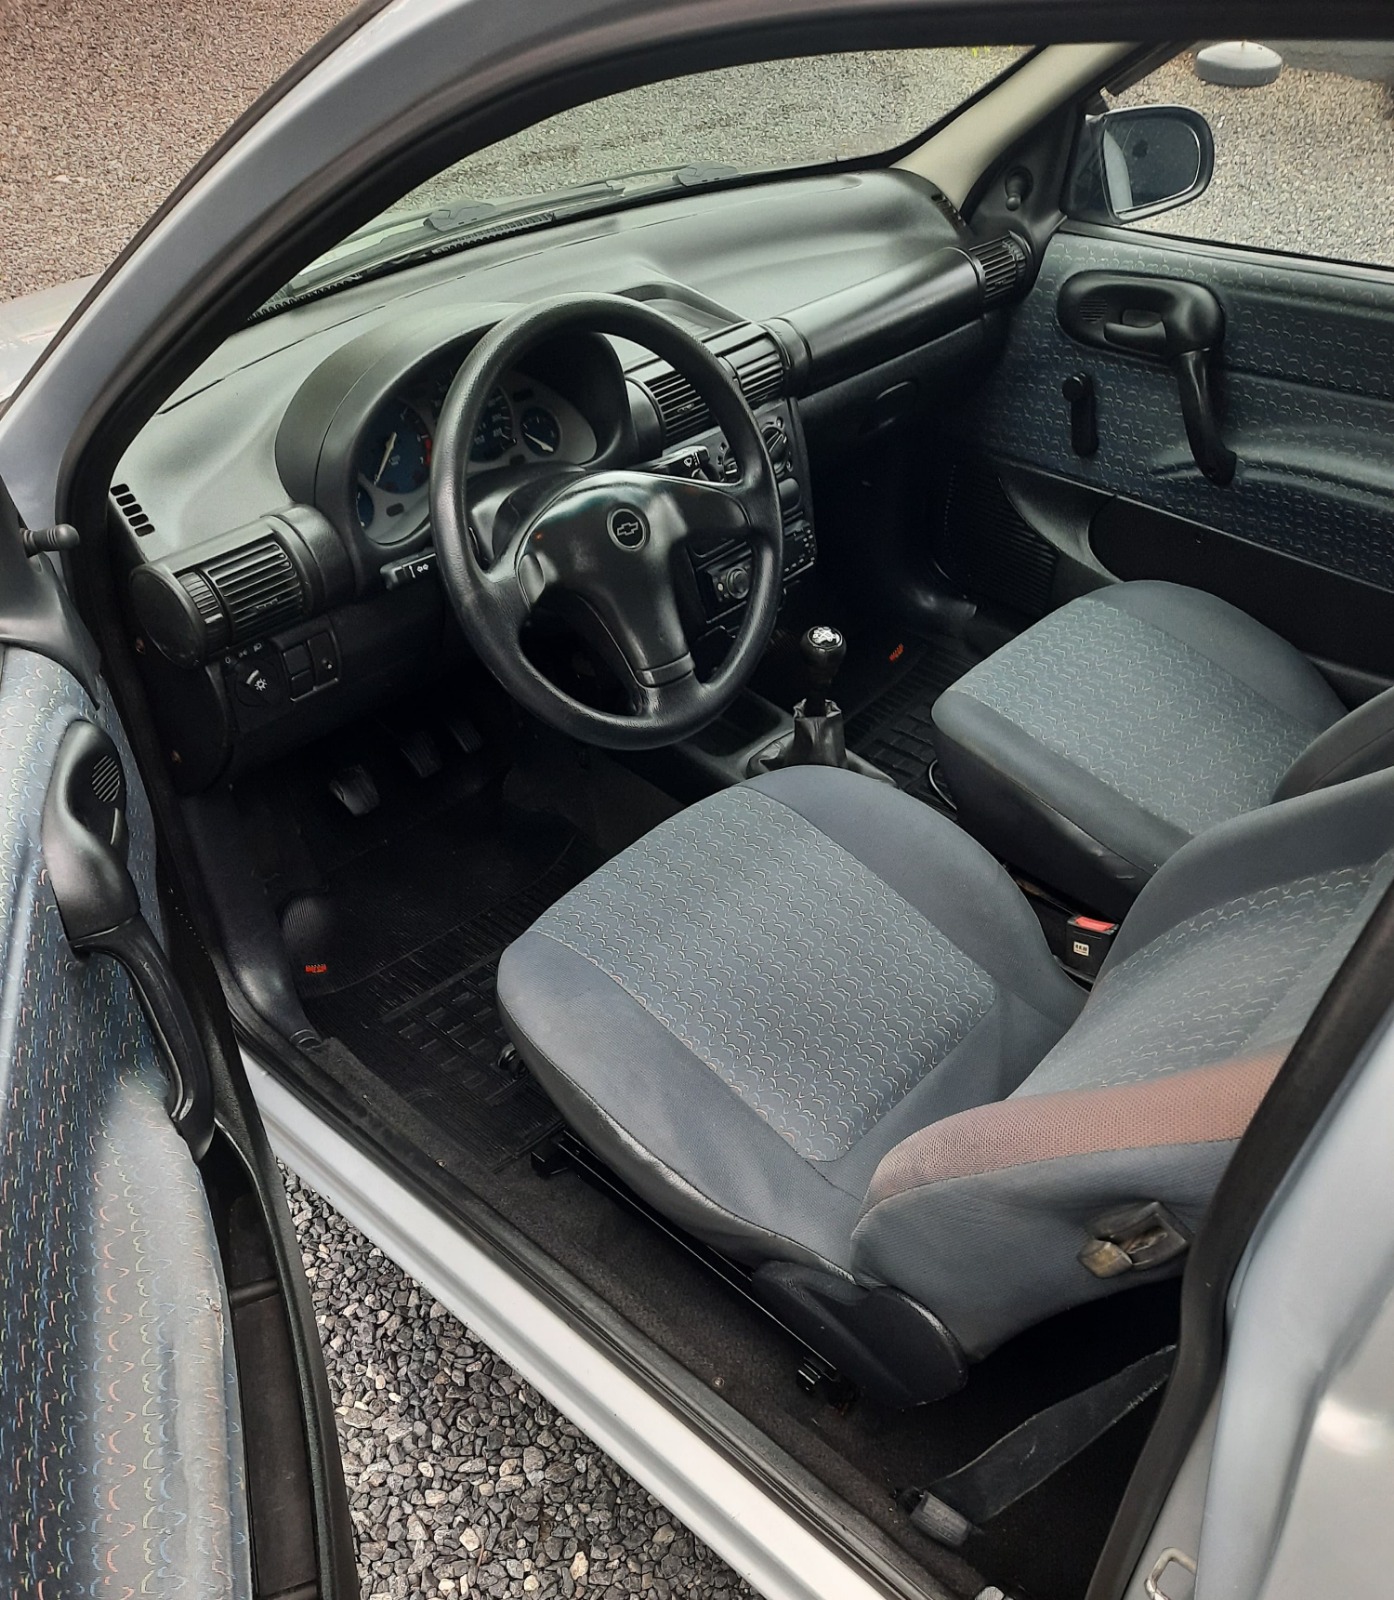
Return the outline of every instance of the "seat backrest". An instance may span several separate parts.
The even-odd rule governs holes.
[[[1385,771],[1255,811],[1211,829],[1178,851],[1139,896],[1081,1016],[1007,1101],[947,1118],[900,1143],[879,1165],[854,1233],[853,1269],[865,1279],[890,1283],[932,1309],[973,1356],[983,1355],[1011,1334],[1059,1310],[1147,1278],[1142,1270],[1102,1278],[1079,1258],[1099,1236],[1100,1219],[1156,1201],[1185,1233],[1197,1226],[1233,1148],[1293,1041],[1394,876],[1394,771]]]
[[[1394,687],[1360,705],[1317,736],[1287,770],[1274,792],[1274,801],[1281,801],[1337,783],[1394,767]]]

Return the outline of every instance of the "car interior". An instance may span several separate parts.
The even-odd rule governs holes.
[[[1236,1141],[1394,872],[1394,521],[1388,460],[1392,283],[1382,270],[1229,247],[1133,225],[1204,190],[1212,130],[1184,108],[1106,109],[1181,46],[1025,50],[950,117],[893,152],[794,171],[690,170],[684,183],[520,225],[505,215],[440,223],[406,262],[289,284],[163,402],[130,442],[110,490],[109,539],[140,679],[191,850],[236,1022],[250,1051],[448,1209],[607,1314],[631,1352],[658,1351],[867,1526],[895,1565],[967,1596],[989,1584],[1046,1600],[1082,1593],[1158,1404],[1177,1336],[1179,1271]]]

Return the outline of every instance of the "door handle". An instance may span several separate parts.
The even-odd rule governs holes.
[[[124,968],[164,1061],[168,1083],[166,1104],[174,1125],[199,1161],[206,1153],[213,1135],[213,1084],[200,1037],[169,961],[142,913],[137,889],[127,865],[126,785],[118,753],[111,737],[92,723],[79,719],[70,724],[58,749],[43,810],[42,847],[45,865],[69,944],[78,955],[107,955]]]
[[[1088,270],[1074,275],[1062,285],[1056,305],[1060,326],[1075,341],[1094,348],[1130,354],[1169,365],[1176,378],[1182,417],[1192,455],[1205,478],[1221,487],[1233,482],[1238,458],[1223,442],[1210,382],[1210,358],[1224,340],[1224,312],[1216,296],[1205,286],[1185,280]]]

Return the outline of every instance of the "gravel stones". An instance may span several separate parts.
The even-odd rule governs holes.
[[[752,1592],[716,1557],[448,1312],[318,1197],[287,1174],[288,1193],[325,1348],[356,1534],[364,1600],[478,1596],[616,1600],[635,1594],[667,1600],[698,1596],[734,1600]]]
[[[1204,113],[1214,132],[1216,155],[1212,185],[1197,200],[1134,225],[1147,231],[1374,264],[1394,265],[1394,213],[1381,201],[1394,184],[1394,105],[1390,85],[1287,65],[1276,82],[1258,88],[1235,88],[1204,83],[1195,76],[1192,55],[1184,52],[1111,103],[1121,105],[1178,103]]]

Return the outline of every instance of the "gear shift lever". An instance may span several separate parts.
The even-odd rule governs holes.
[[[839,630],[826,625],[815,625],[804,634],[799,645],[801,655],[807,669],[811,691],[803,703],[805,716],[818,717],[827,715],[829,710],[827,694],[846,656],[847,646],[845,638]]]
[[[810,691],[794,708],[794,730],[785,765],[820,765],[846,768],[848,763],[841,710],[827,695],[846,655],[846,639],[838,629],[825,625],[815,625],[806,632],[800,642],[800,652],[808,671]]]
[[[894,779],[858,755],[847,752],[842,711],[829,697],[829,692],[847,653],[846,639],[838,629],[825,625],[815,625],[804,634],[798,645],[807,670],[809,690],[793,709],[793,728],[754,753],[747,762],[747,776],[754,776],[792,766],[806,765],[842,768],[894,786]]]

